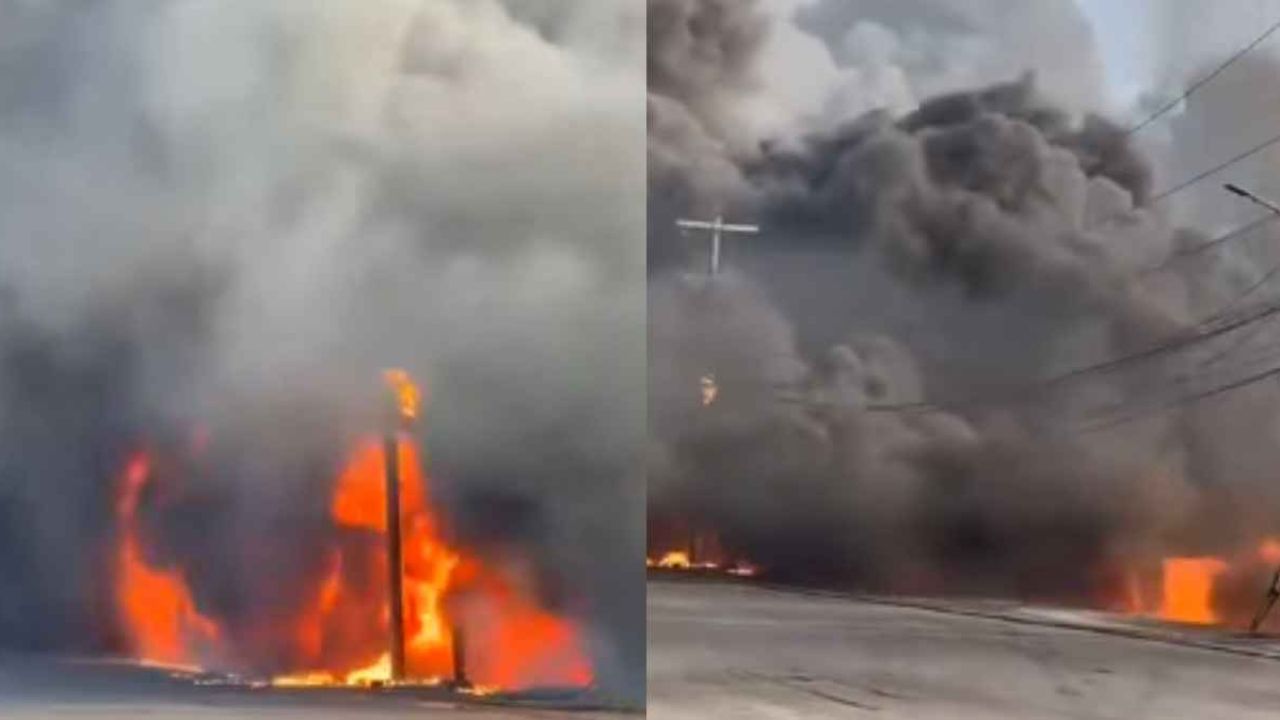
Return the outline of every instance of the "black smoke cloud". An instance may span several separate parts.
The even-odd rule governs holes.
[[[1147,271],[1208,237],[1171,225],[1150,166],[1120,126],[1059,104],[1064,82],[1026,58],[1008,68],[1007,81],[915,100],[910,107],[834,117],[801,116],[777,133],[743,135],[765,84],[767,35],[794,33],[789,15],[769,17],[767,4],[739,3],[730,22],[716,3],[687,2],[674,36],[698,35],[700,47],[740,46],[698,33],[750,37],[758,53],[741,66],[690,73],[691,78],[734,77],[730,85],[697,91],[650,76],[651,401],[653,546],[681,541],[662,532],[662,517],[718,530],[727,546],[784,575],[911,591],[977,592],[1098,602],[1114,596],[1122,569],[1155,566],[1162,555],[1237,551],[1273,530],[1277,495],[1264,478],[1278,459],[1269,440],[1277,409],[1271,389],[1256,387],[1101,432],[1086,431],[1093,423],[1239,378],[1260,367],[1256,351],[1204,368],[1205,348],[1080,378],[1027,396],[1026,387],[1068,369],[1150,348],[1225,310],[1234,296],[1229,261],[1210,255],[1154,274]],[[689,274],[704,247],[673,230],[676,215],[722,211],[766,227],[759,239],[728,243],[731,272],[711,282]],[[800,23],[835,32],[861,15],[818,2],[799,12]],[[720,399],[708,409],[698,406],[698,377],[709,372],[722,380]],[[883,413],[869,407],[923,402],[932,408]],[[886,10],[867,3],[865,18],[893,24]],[[1081,44],[1082,87],[1095,61]],[[1027,13],[1065,11],[1052,3],[1033,3]],[[651,47],[688,44],[651,36]]]
[[[404,366],[430,386],[432,401],[423,433],[453,532],[481,541],[521,540],[564,610],[584,620],[602,683],[611,692],[638,700],[643,686],[642,482],[636,469],[643,451],[643,256],[640,249],[642,17],[622,2],[460,2],[224,4],[94,2],[0,2],[0,117],[0,582],[0,645],[75,652],[112,650],[110,609],[101,575],[113,534],[111,499],[123,461],[137,446],[182,447],[195,427],[208,428],[214,457],[201,472],[177,473],[187,490],[186,522],[159,524],[150,540],[157,559],[186,565],[201,609],[233,618],[270,610],[263,589],[292,585],[306,569],[317,517],[351,435],[363,429],[384,367]],[[520,516],[518,538],[503,538],[489,506]]]

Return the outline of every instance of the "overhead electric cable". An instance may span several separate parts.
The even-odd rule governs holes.
[[[1172,353],[1239,329],[1280,314],[1280,301],[1271,301],[1236,317],[1228,318],[1214,327],[1194,326],[1197,331],[1180,335],[1149,348],[1064,372],[1057,375],[1030,382],[1023,386],[1005,393],[1006,399],[1026,397],[1087,376],[1105,373],[1141,361]],[[977,396],[952,400],[862,406],[861,411],[877,413],[894,413],[956,410],[976,406],[981,407],[993,405],[993,398]],[[799,396],[779,395],[778,399],[786,403],[819,406],[834,406],[839,404],[812,400]]]
[[[1152,114],[1139,123],[1129,128],[1125,133],[1126,137],[1137,134],[1168,113],[1186,102],[1193,94],[1216,78],[1263,43],[1280,29],[1280,21],[1277,21],[1250,43],[1231,56],[1209,73],[1189,86],[1184,92],[1175,99],[1160,107]]]

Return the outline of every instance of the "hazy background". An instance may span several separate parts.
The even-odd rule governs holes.
[[[1106,602],[1128,569],[1156,567],[1161,556],[1247,553],[1277,528],[1277,396],[1268,382],[1185,406],[1176,401],[1239,381],[1271,366],[1276,339],[1273,322],[1140,365],[1089,376],[1027,396],[1039,379],[1142,350],[1275,297],[1276,232],[1268,227],[1195,258],[1173,258],[1263,214],[1220,189],[1229,180],[1276,198],[1280,158],[1272,148],[1182,193],[1165,190],[1280,133],[1280,108],[1274,107],[1277,43],[1267,44],[1154,125],[1134,134],[1130,128],[1280,19],[1275,3],[1125,3],[826,0],[649,0],[650,505],[653,515],[719,530],[732,549],[792,575],[910,591],[966,591]],[[675,232],[674,218],[721,213],[765,227],[759,238],[726,240],[726,274],[710,285],[697,275],[705,265],[706,241]],[[707,411],[699,407],[698,379],[708,372],[721,381],[721,399]],[[868,407],[936,402],[913,412],[875,412]],[[1137,411],[1141,421],[1100,428]]]

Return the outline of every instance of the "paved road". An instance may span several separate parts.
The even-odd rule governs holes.
[[[486,704],[459,700],[442,691],[383,691],[273,690],[221,685],[203,685],[186,678],[175,678],[168,672],[100,662],[0,655],[0,717],[4,720],[228,720],[259,718],[270,720],[397,720],[413,718],[484,720],[624,720],[639,714],[596,712],[582,706],[582,700],[537,698],[536,707]],[[580,706],[576,709],[556,710],[552,705]]]
[[[1173,643],[1130,637],[1120,619],[1111,624],[1081,613],[1080,624],[1090,630],[1070,629],[1072,613],[1057,611],[1010,613],[1015,622],[971,613],[972,607],[955,606],[955,613],[709,582],[649,582],[649,717],[660,720],[846,718],[938,720],[1071,718],[1077,720],[1245,720],[1280,717],[1280,660],[1248,655],[1272,652],[1274,644],[1249,647],[1237,638],[1223,637],[1224,646],[1236,645],[1240,652],[1179,645],[1177,630],[1166,635]],[[1148,626],[1135,627],[1135,634],[1155,635]]]

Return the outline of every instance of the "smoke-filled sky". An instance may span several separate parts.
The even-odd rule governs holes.
[[[1093,26],[1106,69],[1110,94],[1117,106],[1131,106],[1156,87],[1173,79],[1200,60],[1245,46],[1280,17],[1280,4],[1272,0],[1238,0],[1207,7],[1193,4],[1140,0],[1132,2],[1112,2],[1108,0],[1076,0]]]
[[[1105,602],[1120,575],[1176,553],[1234,552],[1275,530],[1280,501],[1273,481],[1280,410],[1273,388],[1264,384],[1157,413],[1168,402],[1239,380],[1266,366],[1277,337],[1268,323],[1136,368],[1097,373],[1032,393],[1036,380],[1151,347],[1274,298],[1275,232],[1265,229],[1187,261],[1178,255],[1260,214],[1220,189],[1229,180],[1275,195],[1276,154],[1264,152],[1193,188],[1167,197],[1164,190],[1280,132],[1274,89],[1276,43],[1262,48],[1164,119],[1133,138],[1124,130],[1279,19],[1257,3],[1136,3],[1126,13],[1059,0],[1011,3],[946,0],[650,0],[649,77],[651,504],[665,526],[708,525],[739,551],[782,570],[896,589],[991,592]],[[697,276],[706,252],[704,241],[675,232],[674,217],[720,213],[762,224],[760,237],[725,241],[726,274],[711,283]],[[722,381],[717,404],[703,410],[696,387],[706,372]],[[1151,414],[1106,433],[1088,429],[1136,410]],[[879,413],[866,406],[921,403],[922,411]],[[1117,50],[1133,31],[1144,35],[1125,55]]]
[[[0,43],[0,587],[0,644],[33,647],[92,646],[103,632],[98,581],[110,534],[110,497],[121,460],[136,444],[181,435],[199,423],[226,440],[225,474],[207,480],[221,501],[210,543],[235,543],[290,511],[294,492],[326,493],[334,478],[325,476],[379,393],[382,367],[405,366],[431,387],[426,439],[441,496],[454,499],[459,533],[487,534],[484,498],[515,498],[531,509],[533,559],[574,598],[565,608],[588,623],[604,685],[637,698],[643,675],[642,501],[643,363],[643,8],[626,0],[285,0],[267,3],[2,0]],[[234,595],[216,572],[191,579],[202,602]],[[237,551],[197,547],[204,566],[232,565]]]

